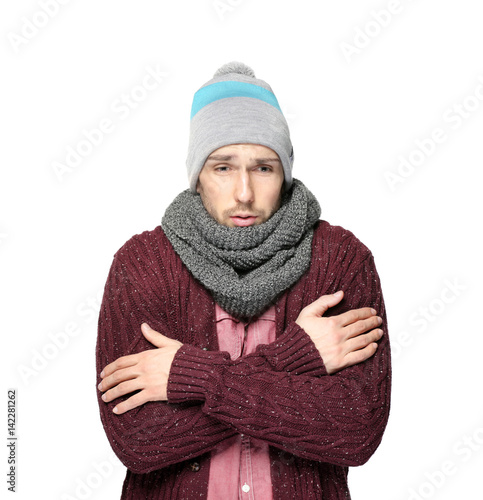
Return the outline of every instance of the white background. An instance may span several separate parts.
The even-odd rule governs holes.
[[[353,499],[391,500],[483,498],[483,401],[481,397],[481,237],[481,202],[483,75],[481,14],[479,2],[466,0],[296,2],[241,0],[124,1],[120,0],[22,1],[1,2],[1,153],[0,268],[1,296],[3,435],[1,496],[7,491],[7,388],[18,390],[17,499],[118,499],[125,470],[113,456],[98,417],[95,381],[95,340],[100,296],[115,251],[133,235],[157,226],[168,203],[187,186],[185,168],[191,100],[194,92],[228,61],[241,60],[253,68],[257,76],[270,83],[289,121],[295,153],[295,176],[307,184],[321,202],[323,219],[351,230],[373,251],[382,281],[393,348],[393,394],[390,420],[381,446],[366,465],[350,470],[350,483]],[[54,172],[55,161],[65,165],[69,148],[82,148],[84,133],[99,127],[101,120],[110,120],[111,128],[69,172]],[[165,74],[161,83],[143,94],[141,86],[149,67]],[[129,95],[136,107],[119,109],[123,94]],[[413,159],[414,167],[400,168],[400,156]],[[388,182],[388,172],[401,176],[395,185]],[[430,144],[432,133],[442,140]]]

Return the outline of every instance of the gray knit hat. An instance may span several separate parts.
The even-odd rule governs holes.
[[[264,81],[256,78],[252,69],[240,62],[230,62],[218,69],[211,80],[201,87],[194,95],[191,113],[190,135],[187,162],[188,176],[191,190],[195,193],[198,176],[208,156],[215,150],[225,145],[246,143],[267,146],[278,154],[283,166],[286,189],[292,185],[293,150],[288,125],[270,86]]]

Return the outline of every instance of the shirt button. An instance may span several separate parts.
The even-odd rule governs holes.
[[[198,472],[200,469],[201,468],[199,463],[198,462],[194,462],[190,464],[191,471],[196,472]]]
[[[245,493],[248,493],[250,491],[250,487],[249,485],[245,483],[242,487],[242,491]]]

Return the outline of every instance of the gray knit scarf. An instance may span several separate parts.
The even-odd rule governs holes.
[[[215,301],[228,313],[239,318],[251,318],[259,315],[272,304],[286,290],[299,280],[310,265],[313,228],[320,216],[321,210],[318,201],[302,182],[295,179],[291,189],[282,196],[281,208],[265,222],[255,226],[231,228],[220,224],[206,211],[199,195],[186,190],[179,194],[166,210],[162,223],[164,232],[183,262],[198,281],[212,292]]]

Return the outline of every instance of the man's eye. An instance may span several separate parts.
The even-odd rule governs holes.
[[[270,172],[271,170],[271,168],[267,166],[259,166],[259,171],[264,172]]]
[[[228,171],[229,167],[227,166],[217,166],[215,170],[220,172],[224,172]]]

